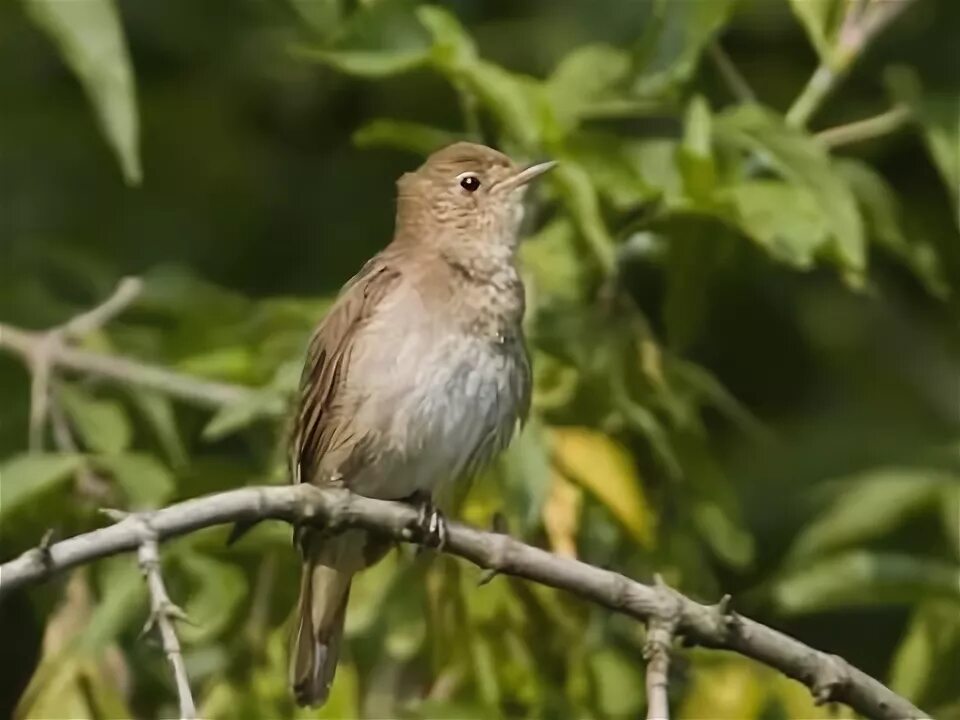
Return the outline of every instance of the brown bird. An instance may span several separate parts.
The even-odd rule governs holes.
[[[342,486],[363,495],[385,499],[429,498],[442,504],[454,484],[467,479],[507,445],[529,408],[531,376],[521,325],[525,305],[523,285],[514,260],[526,184],[552,167],[552,162],[520,168],[500,151],[462,141],[432,154],[420,168],[399,178],[394,239],[349,281],[311,339],[302,378],[297,421],[291,451],[293,481]],[[352,575],[380,559],[388,548],[359,529],[328,537],[318,530],[300,528],[296,537],[303,559],[298,615],[292,646],[290,683],[300,705],[318,705],[326,701],[336,669]],[[443,531],[443,524],[431,513],[432,529]]]

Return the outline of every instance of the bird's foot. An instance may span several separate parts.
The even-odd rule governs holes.
[[[434,504],[429,493],[418,491],[410,498],[410,502],[418,507],[417,527],[421,535],[422,548],[429,547],[439,550],[443,550],[447,540],[447,533],[446,520]]]

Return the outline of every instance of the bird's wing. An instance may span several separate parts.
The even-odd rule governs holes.
[[[291,469],[294,482],[331,482],[332,478],[321,477],[318,471],[324,456],[345,442],[362,442],[363,438],[355,438],[340,425],[350,420],[341,413],[332,412],[337,403],[337,395],[343,385],[358,331],[370,320],[380,302],[400,280],[400,273],[380,255],[370,260],[343,289],[333,307],[316,329],[309,345],[300,387],[299,406],[291,450]]]

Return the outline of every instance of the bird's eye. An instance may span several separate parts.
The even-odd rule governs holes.
[[[479,179],[474,175],[467,175],[460,180],[460,186],[465,190],[472,193],[479,189],[481,184]]]

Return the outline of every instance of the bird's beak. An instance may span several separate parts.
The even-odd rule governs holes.
[[[536,178],[550,170],[557,165],[557,161],[547,161],[530,166],[515,174],[505,179],[499,183],[501,187],[508,190],[520,187],[526,185]]]

